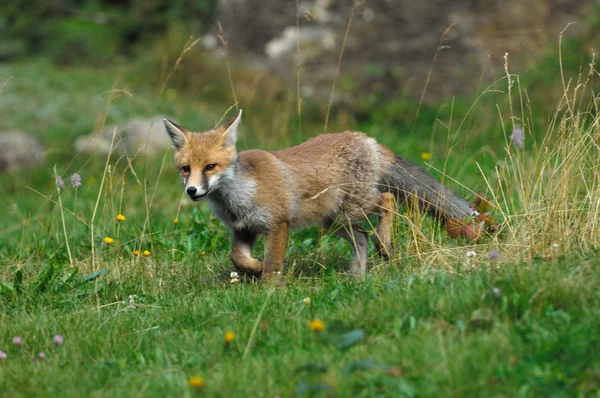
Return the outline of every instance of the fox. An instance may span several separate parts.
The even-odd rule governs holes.
[[[422,209],[439,220],[460,219],[473,215],[470,204],[419,166],[401,157],[372,138],[360,132],[327,133],[316,136],[297,146],[271,152],[258,149],[237,152],[236,144],[242,113],[240,108],[230,119],[211,130],[203,132],[193,132],[167,119],[163,121],[172,144],[174,160],[186,193],[192,201],[207,200],[214,214],[231,231],[232,243],[230,259],[235,269],[250,276],[267,279],[282,274],[289,230],[319,224],[349,242],[353,252],[348,274],[360,278],[366,275],[368,254],[368,233],[360,226],[370,216],[377,217],[376,231],[373,236],[377,253],[385,259],[390,257],[392,249],[392,226],[397,204],[414,201]],[[253,248],[260,234],[264,236],[264,254],[261,262],[253,256]]]

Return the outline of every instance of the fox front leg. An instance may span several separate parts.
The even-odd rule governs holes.
[[[262,275],[264,279],[269,280],[273,278],[276,275],[280,274],[282,270],[288,235],[288,222],[283,222],[275,225],[265,236],[265,250],[263,271]]]
[[[263,263],[252,257],[252,249],[257,238],[257,234],[256,233],[244,230],[233,231],[232,244],[232,251],[230,257],[234,267],[240,271],[252,276],[260,277],[263,270]]]

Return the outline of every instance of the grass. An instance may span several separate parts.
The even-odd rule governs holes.
[[[5,396],[56,395],[186,396],[194,394],[185,381],[194,374],[205,377],[205,395],[236,396],[252,391],[252,395],[295,395],[299,390],[329,387],[336,396],[369,396],[492,395],[572,395],[575,390],[584,395],[600,389],[600,361],[591,354],[600,341],[600,295],[597,289],[600,277],[597,259],[580,259],[566,263],[561,259],[551,262],[484,268],[472,274],[450,274],[431,270],[416,274],[395,269],[377,271],[360,284],[329,270],[322,278],[300,278],[284,289],[271,290],[259,285],[231,284],[224,278],[209,278],[202,266],[189,264],[172,275],[167,267],[158,267],[152,277],[143,273],[110,281],[96,298],[77,294],[71,288],[36,294],[33,284],[25,286],[24,296],[5,309],[1,339],[8,346],[13,336],[22,336],[24,345],[7,347],[9,358],[2,363],[0,384]],[[310,332],[308,325],[312,315],[327,325],[322,333]],[[65,335],[65,344],[53,348],[51,340],[53,334]],[[235,332],[235,340],[227,346],[223,339],[227,330]],[[40,350],[47,354],[46,361],[31,361]],[[128,295],[136,293],[135,306],[129,306]],[[302,302],[305,297],[312,298],[312,310]]]
[[[8,355],[0,364],[0,389],[4,396],[241,396],[331,395],[336,396],[486,396],[591,395],[600,391],[600,363],[592,353],[600,342],[598,229],[600,186],[596,148],[600,133],[590,74],[575,75],[549,122],[541,123],[519,78],[509,73],[485,91],[470,105],[463,99],[441,104],[438,109],[423,107],[413,130],[414,112],[403,132],[391,123],[366,123],[347,118],[343,111],[330,119],[330,126],[362,130],[444,179],[469,198],[473,191],[486,191],[494,205],[493,216],[502,222],[501,233],[487,236],[478,244],[449,238],[439,225],[412,212],[398,211],[393,242],[397,253],[388,264],[371,257],[368,279],[359,283],[343,275],[351,252],[345,243],[313,227],[292,233],[287,253],[288,285],[274,290],[252,281],[230,282],[229,234],[204,205],[192,207],[181,198],[181,187],[168,152],[155,159],[129,155],[84,156],[68,151],[73,138],[102,125],[142,115],[167,114],[198,130],[211,127],[226,107],[208,106],[210,94],[192,95],[179,87],[177,73],[161,97],[164,81],[153,85],[134,73],[141,65],[115,65],[99,70],[87,67],[60,69],[41,59],[0,67],[0,81],[12,75],[0,97],[0,107],[7,111],[0,123],[1,128],[23,128],[41,137],[50,147],[45,167],[0,177],[0,222],[0,350]],[[295,102],[275,95],[262,102],[253,100],[261,90],[276,92],[267,81],[266,87],[236,91],[247,118],[241,147],[281,148],[321,132],[315,119],[302,120],[302,134],[293,134]],[[514,123],[525,127],[526,149],[515,149],[509,139]],[[415,104],[400,103],[373,112],[376,121]],[[54,183],[53,164],[68,186],[59,195]],[[77,171],[83,179],[81,188],[69,187],[68,176]],[[187,384],[190,377],[203,376],[205,385],[198,389]],[[322,320],[326,328],[319,333],[309,329],[313,319]],[[64,335],[64,345],[53,346],[52,336]],[[487,259],[491,248],[500,250],[500,259]],[[230,344],[223,342],[228,330],[236,336]],[[15,335],[24,339],[20,347],[10,343]],[[426,164],[421,158],[422,151],[432,155]],[[44,352],[46,360],[31,359]],[[465,256],[474,249],[476,258]]]

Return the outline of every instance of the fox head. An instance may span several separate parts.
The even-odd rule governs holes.
[[[226,122],[212,130],[201,133],[193,133],[182,127],[164,118],[166,129],[171,139],[174,152],[174,159],[185,187],[185,191],[193,201],[197,201],[218,189],[223,180],[233,175],[237,154],[235,146],[237,135],[237,130],[241,120],[242,111],[240,109]]]

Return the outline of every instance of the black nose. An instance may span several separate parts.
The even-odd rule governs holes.
[[[187,194],[191,196],[195,195],[197,191],[197,189],[195,187],[191,186],[186,189]]]

